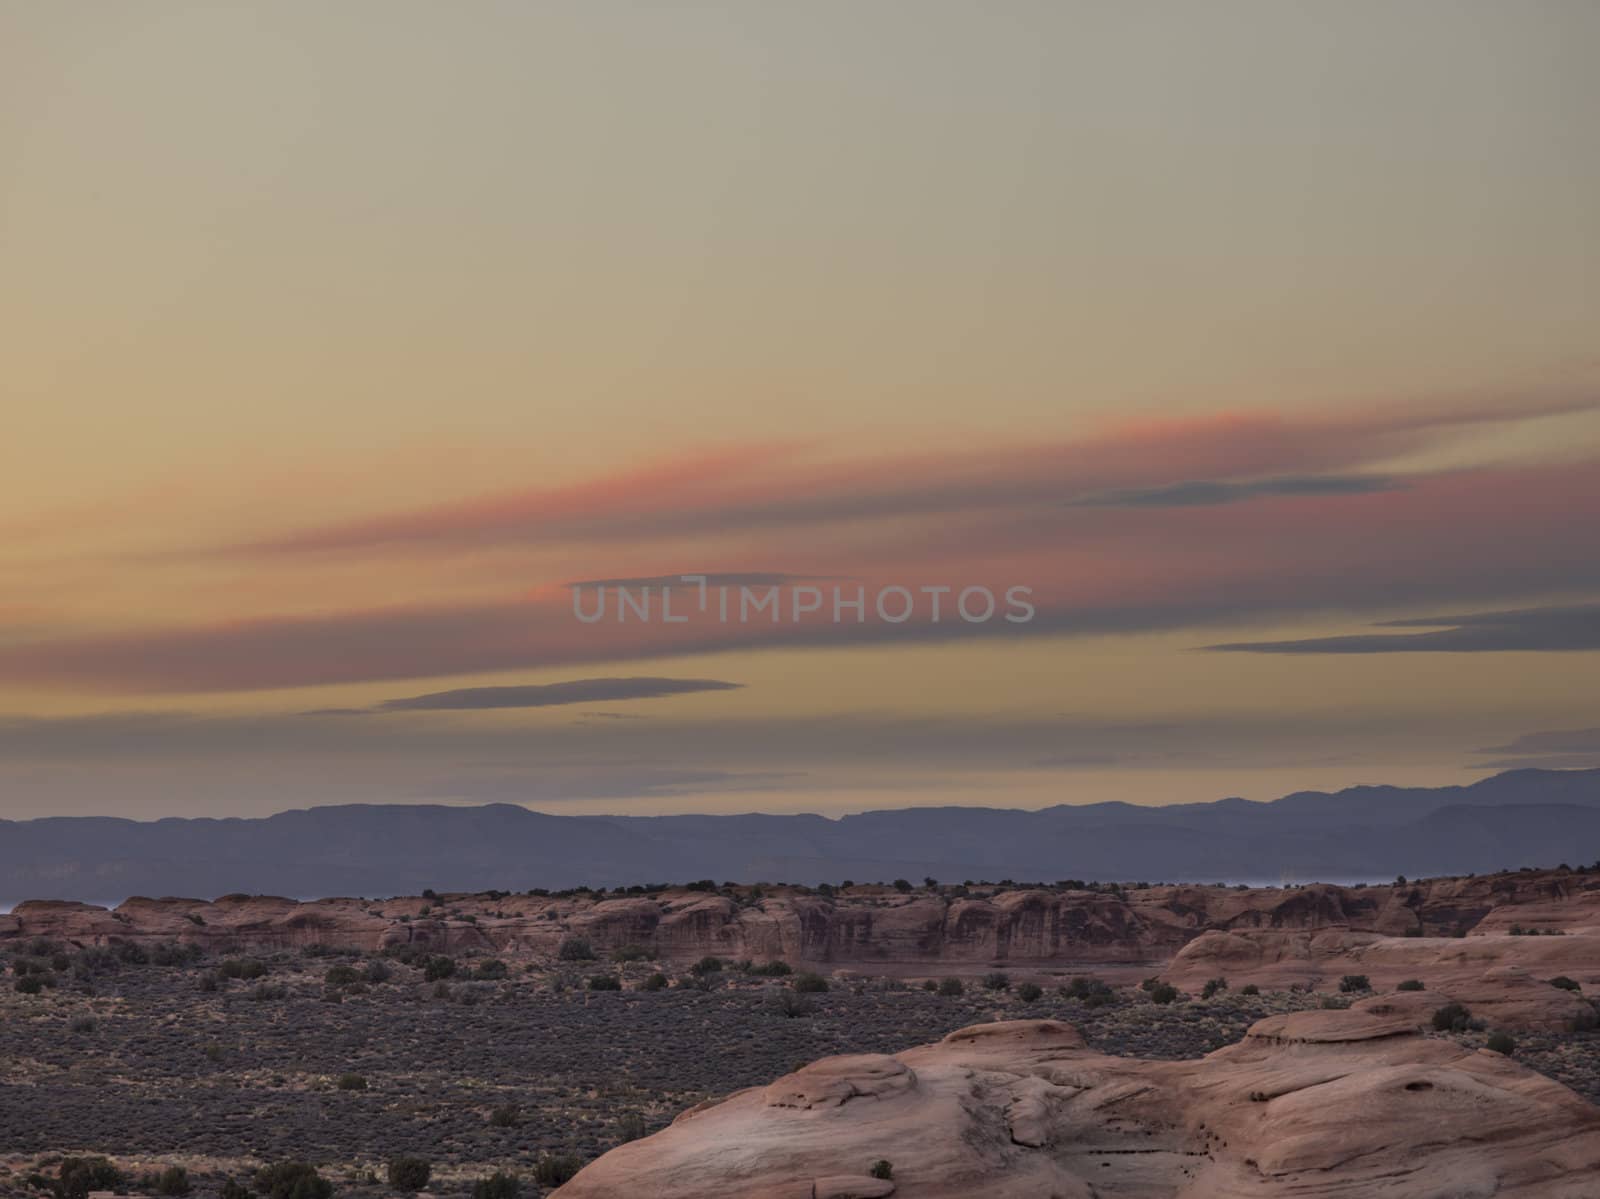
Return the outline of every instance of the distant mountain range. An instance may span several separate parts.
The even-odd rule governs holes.
[[[128,820],[102,817],[62,817],[0,822],[0,904],[41,897],[116,902],[131,895],[212,897],[237,892],[313,896],[414,894],[422,890],[516,890],[692,881],[698,879],[810,883],[904,879],[1052,881],[1071,878],[1128,881],[1333,881],[1485,872],[1508,868],[1587,863],[1600,857],[1600,770],[1514,770],[1465,786],[1435,788],[1357,787],[1334,793],[1298,792],[1267,803],[1237,799],[1156,808],[1109,802],[1030,811],[973,807],[930,807],[877,811],[835,819],[812,815],[757,815],[628,817],[550,815],[518,806],[346,805],[288,811],[265,818]]]

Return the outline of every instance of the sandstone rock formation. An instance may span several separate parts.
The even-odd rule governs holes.
[[[133,898],[113,909],[60,901],[28,901],[0,920],[0,942],[37,936],[99,946],[118,938],[195,943],[215,952],[292,949],[315,945],[375,951],[405,944],[444,954],[475,951],[548,958],[569,937],[587,938],[599,953],[631,945],[672,964],[706,956],[785,960],[797,968],[909,974],[979,973],[997,966],[1015,970],[1121,969],[1126,980],[1160,972],[1190,991],[1216,975],[1277,989],[1293,983],[1326,989],[1347,973],[1366,973],[1379,988],[1419,976],[1472,1006],[1500,1005],[1525,1027],[1565,1027],[1587,1011],[1579,997],[1541,985],[1561,974],[1600,994],[1600,871],[1549,870],[1368,887],[1237,888],[1173,885],[1097,889],[986,887],[899,890],[862,885],[831,894],[790,887],[665,888],[646,894],[459,894],[374,900],[338,898],[301,902],[279,897],[231,895],[214,900]],[[1565,935],[1512,936],[1518,926]],[[1495,975],[1509,965],[1527,975]]]
[[[751,1088],[686,1113],[661,1134],[611,1150],[555,1193],[562,1199],[648,1195],[655,1199],[811,1199],[897,1195],[912,1199],[1234,1199],[1245,1195],[1305,1199],[1592,1199],[1600,1182],[1600,1111],[1572,1092],[1500,1055],[1418,1034],[1409,1018],[1350,1011],[1298,1013],[1259,1021],[1239,1043],[1194,1061],[1143,1061],[1104,1056],[1087,1048],[1075,1028],[1049,1020],[977,1025],[905,1053],[823,1059],[763,1088]],[[879,1160],[892,1163],[892,1179],[872,1176]]]

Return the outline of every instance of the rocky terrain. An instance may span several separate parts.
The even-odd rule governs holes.
[[[1600,870],[1560,868],[1360,886],[1240,887],[1129,884],[897,883],[818,887],[722,884],[518,894],[496,891],[302,902],[270,896],[132,899],[113,908],[63,901],[23,902],[0,923],[0,1195],[40,1197],[67,1155],[107,1154],[123,1185],[159,1195],[163,1173],[181,1168],[204,1195],[273,1163],[307,1162],[352,1197],[382,1196],[390,1162],[425,1157],[434,1193],[466,1196],[495,1172],[516,1177],[524,1199],[566,1182],[562,1195],[828,1196],[897,1194],[1133,1197],[1590,1195],[1577,1181],[1596,1169],[1593,1101],[1600,1095]]]
[[[1593,1015],[1583,996],[1600,995],[1600,870],[1562,868],[1357,887],[1226,888],[1213,886],[1084,884],[858,885],[830,888],[695,885],[609,892],[431,894],[377,900],[342,898],[303,902],[274,897],[231,895],[214,900],[133,898],[113,909],[63,901],[29,901],[0,919],[0,948],[35,936],[78,946],[177,943],[216,953],[326,948],[374,952],[403,948],[442,953],[477,952],[548,963],[568,940],[581,938],[602,954],[627,948],[665,963],[685,964],[705,956],[783,961],[795,968],[905,976],[982,973],[995,968],[1038,972],[1044,981],[1065,970],[1095,969],[1121,982],[1160,972],[1185,990],[1218,976],[1268,989],[1328,989],[1346,975],[1366,975],[1382,988],[1416,977],[1451,998],[1492,1011],[1508,1026],[1530,1029],[1572,1028]],[[1572,979],[1578,990],[1548,987],[1550,978]]]
[[[823,1059],[773,1081],[687,1112],[665,1131],[609,1152],[556,1192],[563,1199],[594,1199],[637,1194],[669,1199],[864,1199],[901,1194],[929,1199],[1231,1199],[1247,1195],[1295,1196],[1299,1199],[1426,1199],[1515,1196],[1531,1199],[1590,1199],[1600,1178],[1600,1111],[1568,1090],[1496,1053],[1423,1037],[1407,1021],[1352,1010],[1270,1016],[1252,1026],[1240,1042],[1194,1061],[1154,1062],[1109,1056],[1088,1046],[1076,1027],[1053,1020],[1010,1021],[963,1028],[933,1044],[894,1054],[861,1054]]]

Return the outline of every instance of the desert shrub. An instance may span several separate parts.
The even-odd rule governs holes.
[[[1202,999],[1209,999],[1220,992],[1228,990],[1228,983],[1225,977],[1218,977],[1208,980],[1203,986],[1201,994]]]
[[[811,1015],[815,1010],[815,1003],[806,995],[797,993],[787,987],[771,987],[765,1001],[772,1011],[785,1018],[797,1018]]]
[[[388,1166],[388,1182],[393,1189],[403,1192],[416,1192],[426,1188],[431,1177],[431,1163],[426,1159],[418,1156],[400,1155],[390,1159]]]
[[[640,946],[630,944],[618,948],[612,952],[612,960],[620,964],[648,960],[652,957],[648,950]]]
[[[1515,1042],[1512,1036],[1502,1031],[1498,1031],[1487,1037],[1486,1048],[1494,1052],[1504,1055],[1511,1055],[1515,1049]]]
[[[557,1154],[546,1151],[541,1154],[534,1164],[533,1171],[534,1180],[542,1186],[550,1187],[559,1186],[570,1180],[581,1169],[581,1164],[575,1156],[568,1154]]]
[[[583,938],[575,937],[568,937],[561,942],[558,951],[558,959],[565,961],[595,961],[595,953],[589,941]]]
[[[342,964],[331,967],[326,973],[324,979],[326,985],[332,987],[342,987],[358,982],[363,975],[352,966]]]
[[[285,1161],[266,1166],[257,1171],[254,1182],[264,1199],[331,1199],[333,1187],[327,1180],[323,1179],[313,1165],[299,1161]]]
[[[1339,986],[1339,992],[1346,994],[1370,991],[1371,985],[1367,975],[1361,974],[1346,974],[1341,979]]]
[[[217,965],[216,973],[222,978],[242,980],[259,979],[268,973],[265,963],[253,958],[242,959],[226,959]]]
[[[1024,1002],[1031,1003],[1039,999],[1042,994],[1042,990],[1036,983],[1028,982],[1018,987],[1017,992],[1018,997]]]
[[[230,1178],[225,1180],[219,1192],[219,1199],[257,1199],[256,1193],[234,1179]]]
[[[423,967],[424,979],[428,981],[439,981],[453,977],[456,972],[456,963],[452,958],[442,955],[436,955],[428,958]]]
[[[992,991],[1004,991],[1010,989],[1010,980],[1008,975],[1003,972],[992,972],[985,975],[982,981],[985,989]]]
[[[97,1026],[92,1016],[81,1015],[72,1019],[69,1023],[69,1031],[75,1034],[84,1035],[93,1033]]]
[[[1151,1001],[1159,1005],[1168,1005],[1176,1001],[1179,993],[1173,984],[1159,983],[1149,992]]]
[[[58,1199],[85,1199],[90,1191],[120,1191],[126,1184],[126,1176],[104,1156],[70,1157],[62,1158],[52,1189]]]
[[[691,968],[691,973],[697,976],[720,972],[725,968],[722,960],[714,956],[706,956],[695,963]]]
[[[161,967],[182,967],[195,963],[204,956],[204,951],[199,945],[170,942],[161,942],[152,947],[149,952],[149,960],[151,964]]]
[[[1422,991],[1426,989],[1424,982],[1418,979],[1408,979],[1399,983],[1397,987],[1397,991],[1410,992]]]
[[[505,962],[499,959],[487,959],[479,964],[474,971],[474,976],[481,980],[502,980],[508,976],[509,970]]]
[[[249,994],[254,1001],[277,1001],[285,999],[288,993],[287,987],[281,984],[259,983]]]
[[[622,982],[617,976],[606,974],[600,974],[589,977],[587,985],[590,991],[622,991]]]
[[[110,943],[111,951],[123,965],[147,965],[150,959],[142,946],[131,940],[120,938],[113,938]]]
[[[1436,1010],[1432,1018],[1432,1027],[1438,1031],[1464,1031],[1470,1027],[1471,1017],[1470,1010],[1460,1003],[1450,1003]]]
[[[750,973],[760,976],[771,977],[778,977],[789,976],[792,972],[792,968],[784,961],[770,961],[762,965],[752,967]]]
[[[522,1112],[517,1104],[505,1104],[493,1108],[490,1114],[489,1123],[491,1127],[502,1128],[516,1127],[520,1122]]]
[[[1160,983],[1159,977],[1152,976],[1145,979],[1140,983],[1140,988],[1147,993],[1152,992]]]
[[[794,991],[804,994],[823,993],[829,991],[829,985],[826,979],[813,973],[802,973],[795,976],[793,984]]]
[[[368,1089],[368,1081],[364,1076],[350,1071],[339,1076],[336,1083],[338,1089],[349,1091]]]
[[[217,975],[209,971],[201,975],[196,985],[199,992],[206,993],[216,993],[219,989],[219,981]]]
[[[162,1171],[155,1181],[155,1192],[161,1196],[180,1197],[189,1195],[193,1188],[188,1172],[183,1166],[171,1166]]]
[[[520,1199],[520,1181],[516,1175],[510,1175],[497,1170],[493,1175],[474,1181],[471,1199]]]
[[[1581,993],[1581,986],[1578,982],[1567,976],[1558,976],[1549,980],[1550,985],[1573,992]]]
[[[964,993],[964,985],[959,978],[947,977],[938,983],[938,992],[941,996],[950,997],[958,997]]]
[[[623,1113],[618,1123],[618,1135],[619,1143],[626,1143],[643,1138],[647,1131],[645,1119],[641,1113],[634,1111]]]
[[[363,972],[363,978],[370,984],[380,984],[389,980],[392,976],[392,969],[387,963],[380,959],[375,958],[366,963]]]
[[[930,993],[937,993],[939,984],[936,980],[930,978],[923,981],[922,986],[923,990]]]
[[[34,974],[28,974],[15,979],[13,986],[14,991],[24,994],[37,995],[44,989],[44,977]]]
[[[1347,1010],[1351,1005],[1351,1000],[1346,997],[1335,995],[1321,995],[1318,1001],[1319,1008],[1323,1010]]]
[[[660,972],[655,972],[645,979],[640,988],[645,991],[656,991],[664,989],[668,986],[669,981],[666,975]]]
[[[903,894],[908,893],[913,890],[913,886],[907,879],[895,879],[892,884],[896,890]]]
[[[890,1181],[893,1177],[893,1165],[888,1161],[880,1158],[871,1165],[869,1173],[872,1178]]]
[[[1260,989],[1257,984],[1251,983],[1242,987],[1240,993],[1247,996],[1256,996],[1260,994]]]

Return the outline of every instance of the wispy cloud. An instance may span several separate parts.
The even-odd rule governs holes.
[[[467,688],[386,700],[376,705],[372,711],[449,711],[531,708],[599,702],[611,702],[740,689],[742,684],[717,680],[648,677],[582,679],[553,684]]]
[[[1262,497],[1354,495],[1400,489],[1405,483],[1388,477],[1375,475],[1330,475],[1326,476],[1293,476],[1246,481],[1193,480],[1152,488],[1101,492],[1069,500],[1069,507],[1187,507],[1238,503]]]
[[[1600,605],[1593,604],[1473,614],[1467,616],[1418,618],[1381,622],[1379,628],[1426,627],[1431,631],[1417,633],[1352,635],[1290,640],[1219,644],[1207,648],[1223,651],[1289,654],[1360,654],[1410,652],[1521,652],[1580,651],[1600,649]]]

